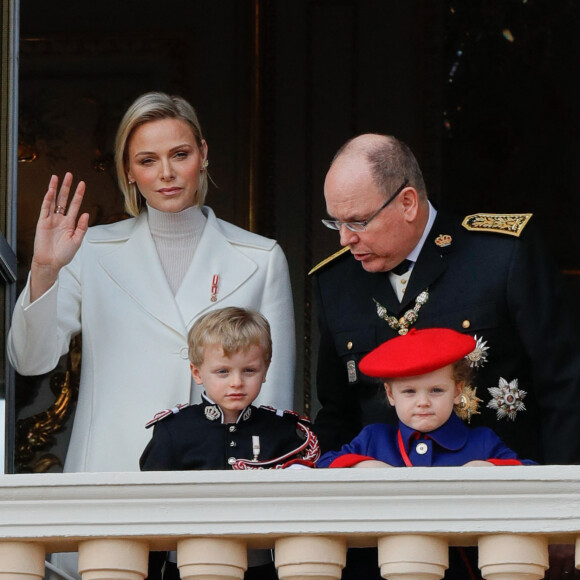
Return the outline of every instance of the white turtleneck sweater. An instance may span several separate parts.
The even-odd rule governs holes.
[[[207,220],[198,205],[194,206],[177,213],[162,212],[147,205],[149,228],[162,266],[173,294],[176,294],[192,261]]]

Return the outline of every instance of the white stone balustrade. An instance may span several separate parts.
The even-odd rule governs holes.
[[[370,469],[213,472],[97,473],[0,476],[0,580],[40,580],[44,574],[44,554],[59,551],[79,551],[79,568],[84,580],[141,580],[146,574],[148,550],[177,550],[181,575],[187,579],[241,580],[247,564],[246,549],[275,548],[275,561],[281,579],[337,580],[344,565],[346,547],[377,546],[381,575],[392,580],[415,579],[434,580],[443,576],[446,567],[448,546],[479,546],[479,562],[484,578],[491,580],[542,578],[548,565],[547,548],[551,542],[576,546],[576,566],[580,568],[580,466],[535,467]]]

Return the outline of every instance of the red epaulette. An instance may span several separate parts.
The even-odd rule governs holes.
[[[169,416],[179,413],[180,410],[189,406],[189,404],[179,404],[172,408],[163,410],[155,414],[153,419],[146,423],[145,428],[149,428],[161,420]]]

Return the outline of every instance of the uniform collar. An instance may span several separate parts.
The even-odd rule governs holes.
[[[429,438],[443,448],[452,451],[456,451],[462,448],[466,444],[468,435],[469,429],[454,412],[449,419],[440,427],[433,431],[426,433],[421,433],[411,428],[399,421],[399,427],[404,444],[406,449],[409,450],[411,440],[421,438]]]
[[[403,298],[397,313],[402,312],[412,306],[420,292],[430,287],[447,269],[448,254],[454,250],[453,235],[456,229],[444,212],[439,211],[431,228],[427,234],[411,276]],[[440,240],[444,236],[449,239],[449,243],[441,244]]]
[[[205,392],[201,394],[202,400],[202,405],[205,418],[209,421],[214,422],[219,420],[224,425],[224,415],[220,406],[210,399]],[[253,407],[250,405],[245,408],[240,414],[235,423],[236,424],[242,423],[248,421],[252,415]]]
[[[429,200],[428,203],[428,219],[419,242],[417,244],[407,257],[407,259],[414,263],[416,262],[435,221],[437,214],[437,210],[433,206]]]

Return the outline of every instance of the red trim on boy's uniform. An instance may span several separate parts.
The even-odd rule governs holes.
[[[336,458],[328,467],[333,468],[341,468],[350,467],[364,461],[371,460],[375,461],[375,458],[367,456],[355,454],[345,454],[347,455],[342,455]]]
[[[145,428],[150,428],[158,422],[165,418],[178,413],[183,409],[189,406],[189,403],[185,403],[183,404],[178,404],[172,408],[163,410],[155,414],[153,419],[146,423]]]
[[[307,427],[300,422],[296,422],[296,431],[301,430],[305,438],[302,444],[284,455],[267,460],[237,459],[232,465],[232,469],[237,470],[258,469],[269,468],[284,469],[300,460],[300,463],[308,467],[314,467],[321,454],[320,449],[316,435]]]

